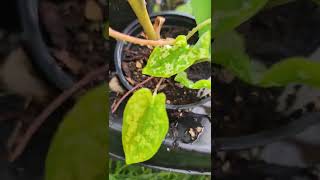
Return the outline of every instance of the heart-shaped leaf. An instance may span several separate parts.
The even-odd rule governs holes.
[[[182,35],[178,36],[175,41],[175,45],[168,45],[160,47],[156,47],[151,54],[148,60],[147,64],[143,69],[143,74],[144,74],[156,77],[162,77],[167,78],[172,76],[183,71],[189,67],[193,64],[198,60],[203,59],[210,59],[210,41],[211,43],[210,35],[210,31],[208,31],[203,34],[195,45],[193,46],[188,45],[187,42],[186,36]]]
[[[166,110],[165,102],[166,98],[164,93],[156,94],[152,94],[151,90],[144,88],[137,91],[132,95],[127,103],[125,108],[123,117],[122,136],[122,142],[125,154],[126,165],[127,164],[142,162],[148,160],[154,156],[160,147],[168,131],[169,127],[169,122]]]
[[[46,162],[46,169],[45,180],[96,180],[107,179],[108,152],[107,145],[108,137],[107,128],[108,109],[107,111],[108,103],[108,97],[106,85],[104,85],[89,91],[87,94],[80,98],[72,110],[67,115],[56,133],[49,150]]]

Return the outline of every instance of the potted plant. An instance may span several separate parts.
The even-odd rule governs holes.
[[[216,89],[213,106],[216,111],[216,118],[217,148],[221,150],[231,150],[242,149],[264,145],[283,138],[294,135],[316,122],[319,116],[315,107],[312,102],[305,103],[302,108],[295,109],[292,105],[301,84],[317,88],[319,87],[319,78],[320,63],[303,57],[314,51],[319,45],[320,40],[313,35],[320,27],[316,26],[311,29],[302,28],[297,30],[294,26],[304,27],[306,23],[318,22],[314,4],[310,1],[303,2],[275,1],[252,1],[243,2],[217,1],[214,6],[213,13],[213,36],[215,40],[213,49],[214,75],[214,81]],[[279,104],[278,100],[284,91],[284,87],[293,84],[297,85],[285,100],[281,111],[276,108]],[[285,18],[288,12],[296,14],[295,19]],[[292,21],[300,23],[293,26]],[[301,12],[309,16],[300,16]],[[298,36],[298,34],[309,34],[304,36]],[[227,17],[222,14],[233,14]],[[279,36],[280,31],[284,33]]]
[[[139,19],[131,24],[121,33],[111,28],[107,29],[109,36],[130,43],[117,42],[115,50],[115,70],[122,83],[129,91],[119,97],[111,96],[112,105],[109,125],[111,133],[110,145],[110,154],[115,157],[121,157],[124,151],[127,164],[142,162],[152,159],[145,163],[157,167],[162,166],[177,169],[204,171],[210,171],[210,156],[211,152],[210,133],[210,124],[209,119],[202,115],[198,115],[199,122],[204,118],[203,124],[194,122],[193,127],[183,126],[184,122],[197,114],[185,112],[189,109],[194,109],[209,101],[211,97],[197,98],[198,89],[206,88],[210,91],[211,83],[208,79],[211,73],[210,62],[205,62],[210,59],[210,46],[211,42],[210,33],[210,19],[205,19],[196,26],[194,20],[190,17],[172,13],[163,13],[149,17],[144,1],[129,0],[129,3]],[[180,136],[186,133],[190,136],[190,132],[193,136],[188,142],[175,143],[176,138],[172,138],[172,132],[167,138],[169,123],[173,125],[178,118],[182,118],[179,122]],[[198,30],[208,30],[200,33],[200,38],[191,39]],[[196,164],[187,165],[188,159],[194,159],[199,158]],[[187,79],[186,69],[190,76],[193,76],[196,82]],[[174,166],[172,156],[179,159]],[[184,156],[185,160],[178,158],[189,153],[190,157]],[[140,141],[129,141],[133,138],[140,138]],[[206,145],[201,145],[201,139],[205,139]],[[207,1],[202,4],[202,8],[211,2]],[[202,131],[206,131],[204,138],[200,135]],[[126,97],[133,93],[125,104]],[[207,70],[206,73],[200,74],[201,70]],[[122,147],[119,140],[122,135]],[[207,127],[203,130],[206,121]],[[175,129],[171,126],[170,132]],[[190,38],[190,46],[187,41]],[[180,152],[175,150],[181,148]],[[210,11],[207,17],[211,15]],[[185,60],[185,64],[181,62]]]

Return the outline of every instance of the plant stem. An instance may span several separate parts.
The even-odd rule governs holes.
[[[116,39],[121,40],[135,44],[138,44],[142,46],[159,46],[168,45],[172,45],[175,41],[174,39],[158,40],[147,40],[134,37],[124,34],[114,30],[113,29],[109,27],[109,36],[110,36]]]
[[[156,95],[159,88],[164,79],[165,78],[161,78],[159,82],[158,82],[154,91],[153,95]]]
[[[158,39],[161,39],[161,30],[163,25],[165,21],[165,18],[160,16],[157,16],[153,25],[155,31]]]
[[[150,19],[149,15],[147,11],[146,4],[145,0],[128,0],[129,3],[131,7],[135,13],[146,34],[148,38],[149,39],[153,40],[157,40],[157,36]]]
[[[112,112],[113,114],[118,108],[122,102],[127,96],[140,87],[155,77],[149,77],[149,78],[138,84],[130,90],[125,93],[116,104],[112,107],[111,106]]]
[[[211,24],[211,18],[210,18],[206,20],[201,23],[194,28],[193,27],[192,31],[189,32],[186,37],[187,39],[187,40],[191,38],[195,33],[204,27],[210,24]]]

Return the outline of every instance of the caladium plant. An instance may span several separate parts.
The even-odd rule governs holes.
[[[138,44],[150,43],[149,45],[155,45],[145,67],[143,68],[142,73],[149,76],[157,78],[169,78],[175,76],[174,80],[187,88],[194,89],[200,89],[204,88],[211,89],[211,80],[205,79],[194,82],[188,79],[186,70],[194,64],[205,61],[211,61],[210,49],[211,45],[211,29],[209,25],[211,24],[211,0],[205,0],[201,1],[195,0],[191,1],[193,11],[196,17],[197,25],[189,34],[177,36],[174,40],[167,41],[159,39],[156,39],[155,30],[151,25],[151,21],[147,12],[144,0],[128,0],[137,16],[139,21],[143,28],[149,40],[136,39],[117,32],[109,28],[109,35],[114,38]],[[148,160],[154,156],[160,147],[167,134],[169,127],[169,119],[166,110],[166,95],[162,93],[157,93],[158,85],[153,92],[150,89],[144,88],[135,91],[126,104],[123,117],[122,138],[122,142],[124,150],[126,162],[128,164],[142,162]],[[190,45],[187,41],[196,31],[200,31],[199,33],[200,37],[195,45]]]

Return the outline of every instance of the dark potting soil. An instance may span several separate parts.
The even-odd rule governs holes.
[[[142,69],[146,64],[149,57],[152,51],[150,48],[143,46],[129,44],[124,47],[124,53],[123,57],[122,68],[128,82],[133,86],[147,79],[149,77],[142,74]],[[174,81],[174,77],[164,80],[159,89],[159,92],[165,93],[167,98],[167,104],[182,105],[194,103],[204,98],[198,95],[198,90],[194,90],[182,87],[181,85]],[[211,73],[211,67],[210,63],[200,63],[190,67],[187,71],[188,75],[188,78],[194,81],[202,79],[206,79],[210,77]],[[188,32],[190,30],[182,27],[172,26],[164,26],[162,29],[162,38],[174,38],[179,35],[186,35]],[[155,78],[143,86],[151,89],[155,88],[160,79],[161,78]],[[194,38],[190,40],[190,43],[194,43],[196,40]],[[137,37],[141,38],[145,38],[141,34]]]
[[[250,57],[261,60],[266,66],[270,66],[284,58],[296,56],[307,56],[314,52],[320,45],[320,7],[310,1],[301,1],[299,0],[294,2],[262,11],[248,21],[241,25],[237,30],[244,36],[245,40],[246,50]],[[296,110],[290,115],[286,115],[276,110],[278,103],[278,99],[283,90],[282,88],[261,88],[247,84],[234,77],[225,71],[222,71],[220,67],[216,67],[212,70],[214,74],[213,79],[213,102],[214,116],[217,121],[216,133],[218,137],[234,137],[242,135],[246,135],[276,128],[286,124],[291,121],[298,118],[305,112],[315,111],[314,104],[310,103],[301,108]],[[296,98],[296,93],[291,93],[286,98],[286,110],[292,105]],[[298,90],[299,86],[295,88]]]
[[[226,78],[228,72],[227,72],[219,67],[213,67],[213,82],[214,86],[212,99],[213,99],[212,105],[214,110],[215,132],[218,137],[232,137],[251,134],[259,132],[262,130],[269,130],[285,125],[291,121],[301,117],[303,113],[316,111],[315,105],[312,101],[303,107],[295,110],[289,114],[285,114],[277,110],[278,100],[284,89],[280,87],[268,88],[262,88],[245,83],[237,78],[232,76],[232,80],[227,82],[228,78]],[[293,104],[296,98],[296,94],[301,86],[297,85],[294,92],[287,95],[285,99],[285,110],[289,109]]]
[[[230,82],[226,82],[221,75],[226,73],[218,68],[214,68],[213,85],[214,83],[213,98],[214,119],[218,119],[216,130],[218,137],[223,137],[236,136],[254,133],[262,129],[267,129],[279,126],[277,125],[287,123],[289,119],[282,117],[280,113],[275,111],[275,107],[277,106],[277,99],[282,90],[278,88],[270,88],[266,89],[252,86],[243,82],[236,78]]]
[[[263,10],[248,21],[241,25],[238,29],[239,32],[244,35],[247,52],[250,56],[262,60],[265,64],[269,66],[278,61],[284,58],[296,56],[308,56],[314,52],[320,45],[320,6],[311,1],[299,0],[283,5]]]
[[[108,6],[101,1],[77,0],[40,0],[39,13],[40,20],[43,30],[43,34],[52,55],[61,68],[67,72],[76,79],[79,79],[93,70],[106,65],[109,57],[109,54],[107,50],[109,46],[102,34],[103,23],[105,23],[108,12]]]

